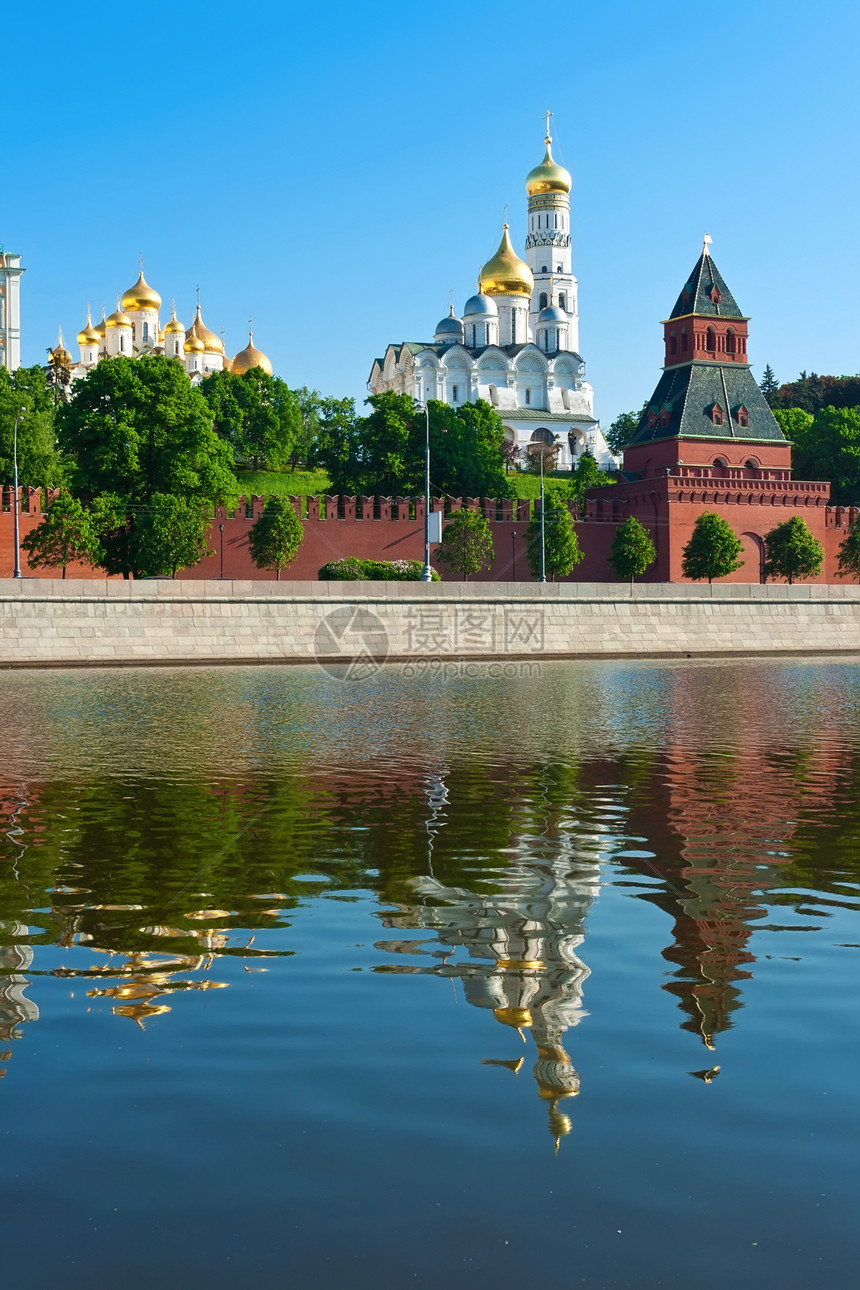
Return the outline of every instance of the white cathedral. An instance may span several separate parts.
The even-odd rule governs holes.
[[[553,160],[548,113],[545,159],[527,175],[528,225],[524,262],[513,250],[506,221],[498,250],[479,272],[478,292],[467,300],[461,319],[453,311],[436,326],[433,342],[406,342],[388,345],[384,357],[375,359],[367,385],[372,394],[393,391],[410,395],[420,403],[433,398],[455,407],[482,399],[494,405],[504,423],[506,437],[526,451],[529,444],[559,442],[559,468],[571,468],[579,456],[590,451],[601,467],[614,469],[616,465],[593,413],[593,388],[584,378],[585,366],[579,354],[577,280],[572,272],[569,196],[572,182],[569,172]]]

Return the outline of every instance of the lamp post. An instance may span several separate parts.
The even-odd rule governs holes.
[[[425,552],[424,563],[419,581],[428,583],[432,581],[432,573],[430,563],[430,440],[429,399],[424,404],[426,437],[425,438],[425,522],[424,526],[425,542]]]
[[[224,524],[223,522],[219,524],[220,536],[220,577],[223,581],[224,575],[223,568],[224,570]]]
[[[13,435],[13,497],[12,501],[14,520],[14,537],[15,561],[13,577],[19,579],[23,577],[20,566],[19,508],[18,489],[17,440],[18,427],[27,410],[22,407],[14,422]]]
[[[540,583],[546,583],[545,518],[544,471],[544,449],[546,445],[541,442],[540,449],[540,552],[541,556],[540,567]]]
[[[515,529],[512,533],[512,581],[516,581],[516,539],[517,535]]]

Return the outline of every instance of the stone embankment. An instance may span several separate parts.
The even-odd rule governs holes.
[[[599,584],[357,583],[122,581],[0,580],[0,666],[138,665],[389,660],[604,658],[656,658],[791,654],[860,654],[860,590],[858,586],[739,584],[689,587],[669,584],[626,586]]]

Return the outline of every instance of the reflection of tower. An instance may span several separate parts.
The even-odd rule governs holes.
[[[4,1046],[11,1040],[22,1038],[20,1023],[36,1021],[39,1016],[39,1008],[24,993],[29,983],[23,972],[32,964],[33,950],[28,944],[17,940],[12,943],[0,945],[0,1042],[3,1046],[0,1056],[0,1062],[7,1062],[11,1057],[11,1051]],[[25,924],[14,923],[0,923],[0,937],[26,937],[28,930]],[[5,1067],[0,1066],[0,1077],[5,1076]]]
[[[429,968],[405,969],[462,979],[466,1000],[475,1007],[491,1010],[497,1022],[516,1029],[525,1043],[530,1031],[538,1050],[533,1072],[541,1097],[549,1103],[550,1129],[556,1142],[571,1129],[570,1119],[559,1110],[560,1101],[579,1092],[579,1077],[563,1044],[565,1033],[585,1016],[581,992],[589,971],[575,952],[584,939],[584,921],[596,893],[597,871],[571,872],[571,860],[566,856],[550,861],[519,858],[501,879],[501,891],[486,898],[467,889],[447,887],[430,877],[420,879],[415,887],[425,904],[401,908],[401,913],[384,918],[386,927],[432,929],[447,949],[442,963]],[[404,942],[380,942],[377,947],[400,951]],[[467,952],[463,958],[454,957],[459,949]]]

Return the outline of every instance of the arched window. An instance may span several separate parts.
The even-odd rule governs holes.
[[[123,353],[125,350],[125,337],[121,335],[120,340],[120,349]]]
[[[749,458],[745,463],[745,468],[751,470],[757,470],[759,467],[759,463],[753,458]]]
[[[544,265],[541,268],[541,273],[546,274],[548,271],[547,267],[548,266]]]
[[[541,443],[552,444],[555,440],[554,436],[547,428],[538,428],[531,434],[531,442],[536,443]]]
[[[144,322],[142,326],[142,339],[144,344],[148,343],[149,339],[149,332],[148,323]]]
[[[734,330],[729,329],[726,334],[726,353],[734,354],[737,352],[736,337]]]
[[[566,296],[564,292],[559,293],[559,306],[561,309],[566,311],[567,307],[566,302]]]
[[[559,264],[556,271],[559,273],[563,272],[563,268],[561,264]]]
[[[674,332],[669,336],[669,353],[672,357],[677,354],[677,338]]]
[[[547,292],[542,292],[539,297],[539,309],[543,309],[547,307]]]
[[[681,352],[686,352],[688,348],[688,337],[685,329],[682,329],[681,338]]]
[[[716,330],[712,327],[707,328],[706,341],[706,350],[709,352],[716,352]]]
[[[714,459],[713,466],[716,468],[727,468],[727,461],[722,457],[718,457]]]

